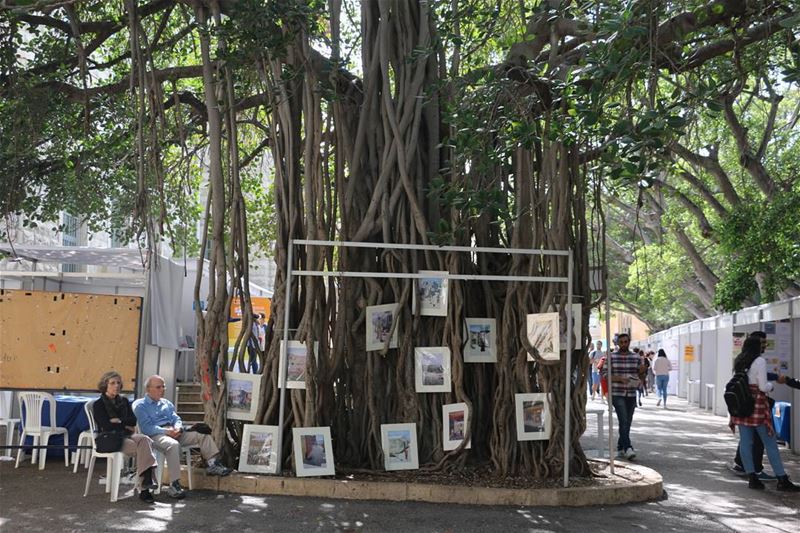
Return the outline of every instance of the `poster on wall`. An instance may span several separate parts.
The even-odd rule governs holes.
[[[743,332],[734,332],[733,337],[732,360],[735,360],[736,356],[741,352],[744,341],[747,335]]]
[[[767,347],[763,355],[767,361],[767,372],[786,374],[790,374],[791,348],[791,322],[788,320],[773,322],[767,322],[763,324],[763,329],[767,336]]]

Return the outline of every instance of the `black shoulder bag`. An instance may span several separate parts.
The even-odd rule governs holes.
[[[97,452],[106,453],[118,452],[122,449],[125,436],[124,432],[116,430],[117,431],[104,431],[97,434],[95,438],[95,444]]]

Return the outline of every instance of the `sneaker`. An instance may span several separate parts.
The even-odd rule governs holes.
[[[800,492],[800,486],[793,484],[789,479],[787,475],[785,475],[778,478],[777,489],[778,491],[789,492]]]
[[[778,479],[774,475],[770,474],[763,470],[762,471],[757,473],[758,478],[763,481],[770,481]]]
[[[661,400],[660,398],[657,402],[657,406],[660,406],[661,404]]]
[[[746,473],[742,466],[739,465],[734,463],[735,464],[729,465],[728,464],[728,469],[732,471],[735,474],[739,476],[744,476],[747,474]]]
[[[616,457],[617,458],[622,459],[626,458],[625,451],[620,449],[621,450],[617,450]]]
[[[625,450],[624,454],[625,458],[629,459],[630,460],[634,459],[636,457],[636,453],[632,447],[630,447]]]
[[[233,470],[232,468],[226,467],[218,463],[214,463],[214,464],[207,467],[206,470],[207,475],[224,477],[230,474]]]
[[[150,490],[144,489],[139,492],[139,499],[148,504],[153,504],[155,500]]]
[[[159,488],[155,481],[153,472],[155,467],[151,467],[141,474],[141,489],[145,490],[149,490]]]
[[[176,480],[168,486],[167,491],[168,496],[175,499],[181,499],[185,498],[185,492],[183,488],[178,480]]]
[[[764,485],[755,473],[748,474],[748,488],[758,490],[762,490],[766,487]]]

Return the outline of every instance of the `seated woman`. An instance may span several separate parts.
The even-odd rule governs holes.
[[[93,415],[98,432],[118,431],[125,435],[122,447],[120,451],[129,456],[136,456],[137,471],[141,478],[139,498],[148,503],[154,503],[154,498],[149,490],[157,487],[154,478],[154,474],[157,462],[152,445],[152,440],[146,435],[135,433],[136,419],[129,400],[119,394],[122,387],[122,378],[120,374],[114,371],[104,373],[98,384],[98,389],[101,393],[100,398],[93,403]]]

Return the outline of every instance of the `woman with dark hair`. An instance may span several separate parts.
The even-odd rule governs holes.
[[[766,361],[761,355],[761,338],[750,336],[744,342],[741,353],[737,356],[734,362],[734,372],[746,372],[751,393],[755,401],[755,407],[753,413],[747,417],[731,417],[731,423],[739,426],[741,456],[744,468],[748,476],[749,488],[754,489],[765,489],[755,470],[753,455],[753,446],[754,434],[758,434],[764,444],[771,465],[778,479],[777,490],[791,492],[800,492],[800,486],[795,485],[788,479],[781,459],[772,425],[772,419],[766,394],[773,389],[773,384],[767,380]]]
[[[154,475],[156,463],[152,440],[146,435],[135,433],[137,420],[134,414],[129,400],[119,394],[122,387],[122,378],[120,374],[114,371],[108,371],[99,379],[98,389],[101,393],[100,397],[93,403],[92,412],[98,432],[118,432],[124,435],[120,451],[129,456],[136,456],[137,471],[141,478],[139,497],[148,504],[155,501],[149,489],[157,488]]]
[[[653,370],[655,375],[658,401],[657,406],[662,405],[663,400],[663,408],[666,409],[667,395],[667,387],[669,380],[669,374],[672,369],[672,366],[663,349],[659,349],[657,358],[653,364]]]

